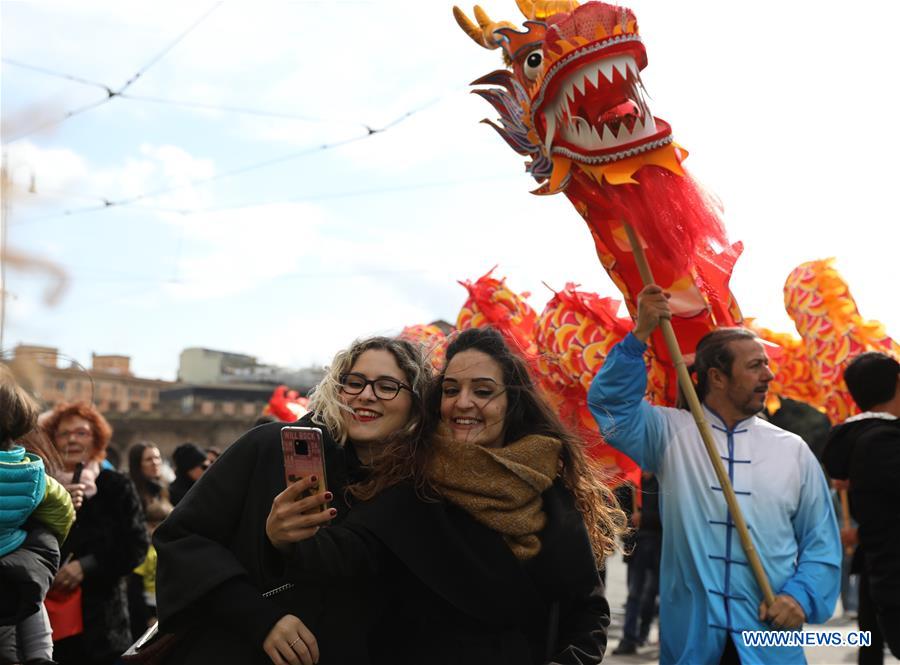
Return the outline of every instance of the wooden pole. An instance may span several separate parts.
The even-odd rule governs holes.
[[[768,607],[774,603],[774,594],[751,538],[729,478],[720,457],[709,425],[705,418],[701,405],[679,346],[671,321],[663,318],[660,322],[660,328],[677,373],[678,382],[687,401],[726,501],[728,509],[737,530],[743,549]],[[630,224],[623,222],[640,275],[645,285],[654,283],[653,276],[638,236]]]

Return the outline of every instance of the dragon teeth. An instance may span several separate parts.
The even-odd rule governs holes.
[[[585,79],[583,75],[576,73],[575,79],[573,83],[575,87],[581,95],[584,95],[585,87]]]
[[[599,68],[607,82],[612,83],[613,75],[613,61],[610,59],[602,61],[599,65]]]
[[[634,78],[639,78],[639,74],[636,63],[632,59],[628,59],[627,63],[627,68]]]
[[[556,133],[557,123],[557,116],[555,112],[545,113],[545,120],[547,128],[546,131],[546,136],[544,142],[544,146],[548,154],[549,154],[552,143]]]

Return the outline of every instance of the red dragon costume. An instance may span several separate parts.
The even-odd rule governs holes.
[[[648,63],[634,14],[628,9],[600,2],[578,3],[566,0],[516,0],[526,19],[522,28],[492,21],[479,6],[474,11],[477,26],[456,6],[453,11],[459,25],[480,47],[501,49],[509,69],[492,72],[472,84],[496,86],[474,90],[500,113],[499,124],[487,120],[515,151],[529,158],[525,168],[540,184],[534,194],[564,193],[589,225],[601,263],[621,291],[632,314],[642,284],[625,232],[624,222],[633,226],[647,247],[656,282],[672,294],[673,323],[683,352],[692,352],[700,338],[714,327],[740,325],[743,317],[727,286],[741,245],[727,245],[718,206],[681,167],[687,153],[674,142],[670,125],[652,115],[639,73]],[[661,394],[653,394],[654,402],[673,403],[675,394],[674,370],[659,332],[653,339],[651,364],[661,363],[666,380]]]

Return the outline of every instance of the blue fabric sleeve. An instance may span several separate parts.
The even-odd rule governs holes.
[[[613,348],[592,383],[588,393],[588,406],[600,429],[601,433],[609,444],[628,455],[645,471],[657,472],[665,449],[666,441],[666,425],[663,415],[654,407],[644,400],[647,382],[647,371],[643,356],[647,346],[630,333]]]
[[[800,505],[792,520],[799,551],[797,568],[794,574],[785,584],[779,593],[787,594],[796,599],[803,609],[808,623],[823,623],[831,617],[840,591],[840,575],[842,554],[838,526],[829,492],[825,478],[811,451],[804,447],[800,462],[803,467],[803,485]]]

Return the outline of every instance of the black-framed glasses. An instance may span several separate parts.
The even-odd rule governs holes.
[[[388,377],[382,377],[372,380],[361,374],[355,373],[348,373],[339,377],[341,389],[345,394],[352,395],[357,395],[362,393],[367,386],[371,385],[376,398],[387,401],[395,399],[402,389],[406,389],[412,393],[411,387],[395,379]]]

